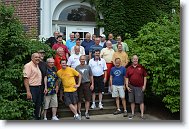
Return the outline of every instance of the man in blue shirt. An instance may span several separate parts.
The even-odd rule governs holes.
[[[71,48],[76,45],[76,40],[75,42],[74,35],[75,37],[74,33],[72,33],[71,32],[70,37],[71,38],[66,41],[66,45],[70,53],[71,53]]]
[[[124,112],[123,117],[127,117],[126,102],[125,97],[125,93],[126,87],[125,88],[126,79],[126,68],[122,66],[121,65],[121,60],[120,58],[116,58],[115,61],[115,67],[112,68],[110,72],[110,88],[112,92],[112,97],[115,98],[116,98],[116,103],[117,109],[114,113],[114,115],[121,114],[121,112],[119,102],[119,97],[121,98],[123,107],[124,108]]]
[[[86,38],[81,44],[81,46],[83,46],[85,50],[86,58],[87,63],[89,59],[89,50],[91,46],[95,44],[96,43],[92,40],[91,39],[91,34],[89,33],[87,33],[85,37]]]
[[[98,37],[96,38],[95,39],[95,44],[90,47],[89,52],[89,60],[93,58],[94,58],[95,49],[96,50],[100,50],[100,51],[104,48],[98,44],[100,44],[100,38]]]

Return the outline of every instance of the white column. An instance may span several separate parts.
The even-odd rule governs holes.
[[[40,36],[43,37],[47,38],[51,36],[52,34],[51,35],[52,29],[52,20],[51,13],[51,9],[50,2],[51,4],[50,0],[41,0],[41,6],[40,4],[41,9],[41,13],[40,18],[41,18],[40,23]]]

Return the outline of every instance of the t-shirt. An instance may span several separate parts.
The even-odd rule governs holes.
[[[79,72],[78,72],[72,68],[68,67],[65,69],[60,69],[57,73],[58,77],[62,80],[63,88],[64,88],[64,92],[75,92],[77,90],[74,86],[76,85],[75,78],[75,76],[79,76]]]
[[[61,69],[62,67],[60,62],[61,60],[65,60],[66,58],[66,56],[64,56],[60,57],[60,56],[56,54],[54,60],[54,64],[57,70],[57,71]]]
[[[48,91],[46,95],[52,95],[56,94],[56,85],[55,85],[58,78],[58,76],[56,74],[55,68],[49,69],[51,68],[47,68],[47,89]]]
[[[83,46],[85,50],[85,54],[88,55],[89,55],[89,50],[91,46],[95,44],[96,43],[92,40],[87,41],[86,38],[81,44],[81,46]]]
[[[80,63],[79,59],[81,55],[79,53],[78,55],[74,54],[72,55],[68,58],[67,65],[70,66],[75,69],[75,67],[79,65]]]
[[[123,86],[124,85],[124,81],[126,74],[126,68],[122,66],[120,67],[115,67],[111,68],[110,74],[112,77],[112,84],[116,86]]]
[[[81,82],[84,83],[86,82],[90,82],[90,76],[92,76],[92,71],[89,65],[85,65],[83,66],[79,65],[74,69],[77,70],[82,76],[82,78]]]
[[[102,46],[98,45],[94,44],[96,45],[92,45],[89,50],[89,52],[93,53],[92,54],[92,57],[90,58],[94,58],[95,49],[96,50],[98,50],[99,48],[100,52],[103,48]]]
[[[62,47],[64,51],[63,55],[66,55],[66,53],[69,53],[67,46],[63,44],[57,43],[53,45],[52,49],[55,50],[56,50],[60,47]]]

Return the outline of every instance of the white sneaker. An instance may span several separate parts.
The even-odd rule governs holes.
[[[96,106],[94,102],[91,106],[91,110],[92,109],[96,108]]]
[[[55,116],[51,118],[53,119],[51,120],[60,120]]]
[[[44,120],[47,120],[47,118],[44,118]]]
[[[103,109],[103,104],[99,104],[99,108],[102,109]]]

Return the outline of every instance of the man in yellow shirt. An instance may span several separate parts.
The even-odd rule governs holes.
[[[63,60],[61,61],[62,69],[60,69],[57,73],[58,76],[62,81],[64,92],[64,100],[67,107],[68,105],[70,109],[74,114],[74,119],[77,120],[81,120],[81,116],[77,113],[77,105],[78,101],[77,88],[80,86],[81,82],[81,75],[77,71],[72,68],[68,67],[67,64],[66,60]],[[78,78],[78,82],[76,85],[75,77],[80,77]]]
[[[121,60],[121,66],[126,67],[127,66],[129,61],[127,53],[124,51],[123,52],[122,45],[123,44],[117,44],[117,47],[118,51],[116,52],[114,52],[112,59],[113,64],[115,65],[115,60],[116,58],[120,58]]]

